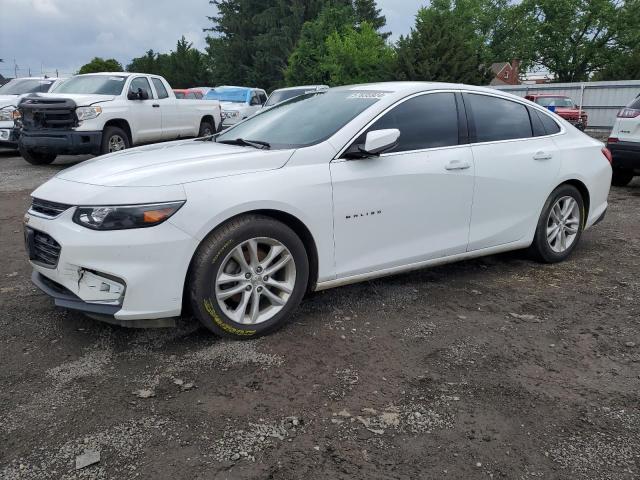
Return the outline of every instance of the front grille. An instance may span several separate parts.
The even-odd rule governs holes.
[[[68,209],[72,207],[70,205],[33,198],[31,207],[30,208],[30,213],[34,213],[50,218],[55,218]]]
[[[61,248],[60,244],[48,234],[37,230],[33,230],[32,242],[30,254],[31,260],[44,266],[52,268],[56,267],[59,259]]]
[[[26,130],[57,129],[69,129],[77,126],[77,119],[75,113],[76,104],[73,100],[61,98],[51,98],[41,97],[37,95],[32,95],[24,98],[19,105],[21,117],[22,128]]]

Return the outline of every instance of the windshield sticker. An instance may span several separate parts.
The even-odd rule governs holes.
[[[347,99],[378,99],[383,98],[386,94],[386,92],[357,92],[348,96]]]
[[[121,82],[125,80],[123,77],[109,77],[109,80],[112,81],[119,81]]]

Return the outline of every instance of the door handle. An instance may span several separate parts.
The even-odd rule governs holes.
[[[470,163],[466,161],[452,160],[446,166],[445,164],[445,169],[448,170],[462,170],[467,169],[471,167]]]
[[[553,158],[553,155],[549,153],[542,151],[538,151],[533,157],[534,160],[538,160],[540,161],[545,160],[549,160]]]
[[[152,106],[155,108],[159,108],[161,106],[158,104],[153,104]]]

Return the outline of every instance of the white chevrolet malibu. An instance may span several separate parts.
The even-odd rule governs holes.
[[[25,222],[25,237],[35,283],[61,306],[79,310],[110,322],[130,326],[170,326],[180,314],[190,311],[213,333],[240,339],[266,334],[283,324],[308,291],[320,290],[428,266],[527,247],[542,262],[564,261],[576,247],[583,232],[604,218],[612,172],[608,150],[555,115],[523,99],[489,89],[462,85],[406,82],[357,85],[330,89],[327,93],[302,95],[267,109],[217,136],[142,147],[107,155],[62,171],[35,191]]]

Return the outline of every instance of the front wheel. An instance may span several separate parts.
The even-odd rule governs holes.
[[[560,186],[554,190],[545,204],[538,222],[534,240],[530,248],[531,253],[539,260],[546,263],[555,263],[565,260],[576,247],[581,237],[586,221],[586,215],[582,195],[574,186],[566,184]]]
[[[289,227],[271,218],[257,215],[245,215],[232,220],[217,229],[205,239],[197,251],[191,266],[189,280],[190,300],[193,312],[202,324],[217,335],[237,339],[245,339],[260,336],[275,330],[283,325],[300,302],[306,290],[309,272],[308,259],[304,245],[300,239]]]
[[[50,164],[56,159],[57,155],[55,153],[37,152],[39,151],[30,150],[20,146],[19,149],[20,155],[29,163],[33,165],[41,165]]]
[[[127,133],[119,127],[111,126],[104,129],[102,138],[101,149],[101,154],[113,153],[119,151],[130,148],[130,142]]]

